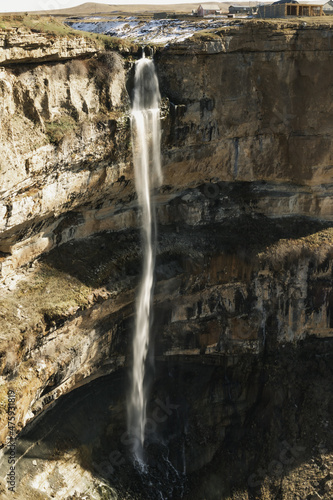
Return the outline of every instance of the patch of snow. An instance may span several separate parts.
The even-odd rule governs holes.
[[[123,38],[131,37],[136,42],[145,42],[166,43],[174,41],[183,41],[202,29],[217,28],[227,25],[224,20],[203,20],[198,22],[190,21],[168,19],[152,20],[145,22],[140,21],[132,16],[127,18],[119,20],[108,20],[91,22],[91,19],[88,22],[78,21],[68,23],[72,28],[76,29]]]

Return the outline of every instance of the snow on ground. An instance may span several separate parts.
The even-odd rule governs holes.
[[[186,21],[167,19],[144,21],[139,21],[139,19],[132,16],[121,20],[117,19],[100,21],[95,18],[85,22],[84,17],[80,21],[68,22],[68,25],[75,29],[113,36],[120,38],[125,38],[129,37],[135,42],[144,42],[165,43],[177,41],[182,41],[190,37],[196,32],[203,29],[216,28],[226,25],[226,19],[222,18],[208,19],[200,21]]]

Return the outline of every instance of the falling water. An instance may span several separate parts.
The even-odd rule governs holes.
[[[160,186],[162,179],[160,153],[160,112],[159,108],[160,98],[158,82],[153,61],[145,58],[143,53],[143,58],[136,63],[135,72],[134,100],[131,116],[133,153],[136,189],[141,210],[143,250],[143,274],[136,303],[136,320],[133,344],[133,361],[132,384],[128,405],[128,429],[130,434],[135,436],[139,441],[135,453],[138,460],[143,461],[143,449],[146,418],[146,397],[144,385],[145,365],[149,344],[149,337],[153,280],[156,232],[154,223],[155,213],[150,189]]]

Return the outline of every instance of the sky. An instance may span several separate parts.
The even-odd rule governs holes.
[[[50,10],[67,8],[79,5],[86,2],[84,0],[0,0],[0,12],[11,12],[18,11],[22,12],[36,10]],[[197,1],[189,0],[123,0],[101,1],[95,0],[95,3],[114,4],[150,4],[164,4],[187,3],[193,3],[195,4],[200,3],[200,0]]]
[[[39,10],[50,10],[67,8],[82,4],[86,0],[0,0],[0,12],[28,11]],[[135,3],[161,5],[166,4],[184,3],[197,4],[201,1],[191,0],[123,0],[101,1],[95,0],[95,3],[114,4],[137,4]],[[314,0],[313,3],[321,3],[320,0]],[[243,0],[235,0],[235,3],[239,3]],[[221,2],[229,0],[221,0]]]

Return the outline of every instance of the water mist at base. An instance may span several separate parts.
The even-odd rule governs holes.
[[[141,215],[143,255],[143,273],[136,304],[136,318],[133,345],[133,366],[131,391],[128,401],[128,432],[138,440],[135,452],[136,458],[140,463],[144,463],[143,454],[143,449],[146,419],[145,366],[148,351],[151,315],[151,310],[156,237],[155,212],[151,195],[151,189],[160,185],[162,180],[160,153],[160,96],[157,76],[155,70],[153,61],[144,57],[136,63],[135,72],[134,100],[131,116],[133,155],[136,188]]]

